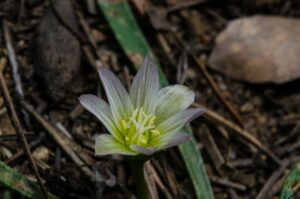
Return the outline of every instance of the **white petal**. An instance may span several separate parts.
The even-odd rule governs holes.
[[[155,147],[146,147],[135,145],[131,145],[130,147],[131,149],[139,152],[146,155],[150,155],[157,151],[159,149]]]
[[[94,95],[87,94],[85,95],[81,95],[79,98],[79,100],[83,107],[86,109],[99,119],[109,132],[120,141],[123,140],[122,137],[118,131],[113,121],[113,119],[111,111],[109,105],[103,100]]]
[[[157,106],[156,113],[157,118],[156,121],[158,124],[176,113],[183,110],[187,108],[194,102],[194,98],[195,96],[194,92],[187,87],[186,86],[178,85],[174,85],[163,88],[159,92],[159,101]]]
[[[161,137],[161,142],[164,143],[162,147],[159,149],[164,149],[172,147],[183,143],[191,140],[191,136],[186,133],[177,132],[179,133],[175,133],[171,135],[166,135],[168,136]]]
[[[96,138],[95,149],[95,154],[98,155],[118,154],[127,155],[136,155],[137,153],[133,151],[132,151],[126,147],[125,146],[125,145],[121,143],[112,136],[108,134],[102,134]]]
[[[102,69],[99,69],[99,74],[101,79],[108,99],[111,109],[114,120],[117,126],[120,127],[120,121],[125,118],[129,117],[133,110],[133,107],[129,96],[126,90],[118,78],[110,71],[104,68],[100,68]]]
[[[158,74],[157,67],[150,58],[145,58],[143,65],[142,65],[134,79],[130,90],[130,96],[135,108],[143,107],[146,113],[154,113],[158,96],[159,88],[159,78]]]
[[[180,112],[172,116],[168,119],[159,124],[156,129],[160,131],[161,133],[166,134],[172,133],[181,129],[184,125],[185,124],[190,121],[201,115],[201,114],[205,112],[205,109],[199,108],[192,108]]]

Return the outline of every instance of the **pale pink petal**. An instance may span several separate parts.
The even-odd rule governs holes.
[[[156,106],[158,97],[159,87],[159,78],[158,74],[157,67],[150,58],[146,58],[143,64],[139,70],[133,81],[130,91],[130,96],[135,108],[138,108],[143,107],[144,111],[147,113],[154,113]]]
[[[114,123],[112,115],[111,110],[108,104],[103,100],[94,95],[88,94],[84,94],[86,95],[81,95],[79,98],[79,100],[83,107],[89,111],[91,113],[98,118],[110,133],[119,140],[123,140]]]
[[[139,151],[138,152],[146,155],[150,155],[157,151],[159,149],[156,147],[146,147],[135,145],[131,145],[130,148],[135,151]]]
[[[129,117],[133,110],[133,107],[129,96],[126,90],[120,81],[112,72],[107,69],[103,68],[102,68],[100,69],[99,70],[99,74],[103,84],[111,109],[114,120],[118,126],[118,128],[120,124],[119,122],[124,118]]]
[[[186,133],[177,132],[179,133],[175,133],[171,135],[163,137],[161,137],[161,142],[166,143],[161,147],[160,148],[160,149],[164,149],[172,147],[186,142],[191,140],[191,136]]]
[[[178,131],[188,122],[194,119],[202,114],[206,111],[204,108],[191,108],[177,113],[166,120],[164,121],[155,128],[161,132],[161,133],[166,134]]]
[[[162,122],[171,116],[175,114],[180,111],[184,110],[190,106],[194,101],[195,93],[187,87],[182,85],[173,85],[164,88],[159,91],[159,98],[156,111],[157,118],[156,121],[158,124]]]

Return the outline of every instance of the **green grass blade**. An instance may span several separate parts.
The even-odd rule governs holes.
[[[300,179],[300,164],[298,164],[292,169],[286,177],[285,179],[281,190],[280,199],[294,199],[294,197],[295,191],[299,191]]]
[[[0,186],[7,188],[12,190],[20,195],[25,198],[43,198],[43,195],[41,190],[40,189],[39,185],[27,179],[27,178],[8,166],[2,162],[0,160]],[[57,197],[49,193],[49,195],[48,193],[49,199],[57,199]]]
[[[125,0],[119,0],[114,2],[107,0],[98,0],[98,4],[103,13],[106,18],[118,41],[128,57],[132,62],[137,69],[144,57],[148,55],[152,55],[152,52],[139,27],[133,15],[129,6]],[[212,199],[214,198],[211,187],[203,162],[200,152],[197,148],[194,138],[193,141],[180,145],[179,149],[193,183],[196,195],[198,199]],[[159,69],[160,73],[161,85],[165,87],[168,83],[161,69]],[[187,126],[185,129],[185,132],[192,135],[191,129]]]

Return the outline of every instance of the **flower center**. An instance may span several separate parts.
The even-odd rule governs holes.
[[[126,145],[130,145],[135,144],[141,146],[149,146],[152,138],[153,138],[160,135],[160,132],[156,129],[155,128],[155,124],[156,116],[152,113],[148,114],[144,112],[143,107],[135,109],[131,116],[122,120],[121,121],[121,129],[122,133],[124,136],[124,142]]]

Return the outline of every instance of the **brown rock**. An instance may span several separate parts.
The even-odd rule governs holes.
[[[229,24],[227,28],[217,37],[216,46],[209,59],[209,65],[214,69],[235,79],[247,81],[253,83],[264,83],[268,82],[277,83],[282,83],[300,78],[300,61],[299,57],[300,53],[300,20],[295,19],[271,16],[255,16],[251,17],[235,20]]]
[[[72,95],[80,90],[81,90],[82,81],[80,65],[80,58],[81,56],[80,45],[78,41],[57,18],[50,7],[42,20],[37,32],[34,43],[34,69],[36,74],[39,78],[39,80],[44,87],[47,94],[55,101],[61,100],[67,96]],[[68,0],[56,0],[54,3],[56,9],[63,21],[76,31],[78,30],[78,25],[75,14],[70,1]]]

